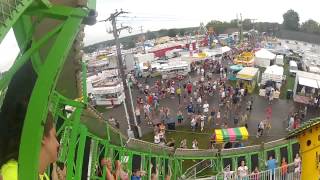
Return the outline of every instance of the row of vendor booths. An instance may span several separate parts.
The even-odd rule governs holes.
[[[285,76],[283,75],[284,69],[283,71],[283,67],[277,65],[273,65],[266,68],[265,72],[261,72],[260,73],[259,68],[251,67],[244,67],[241,65],[233,65],[229,67],[229,72],[228,79],[232,81],[236,80],[241,81],[244,86],[244,88],[247,88],[249,93],[253,92],[256,86],[259,83],[260,87],[259,95],[264,96],[265,96],[267,91],[271,91],[272,89],[274,90],[273,97],[275,98],[279,98],[281,86],[284,79],[285,81]],[[260,80],[261,75],[261,79],[260,84],[258,81]]]

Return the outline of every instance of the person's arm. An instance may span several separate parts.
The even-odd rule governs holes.
[[[109,170],[106,166],[106,180],[115,180],[114,176],[112,175],[111,170]]]
[[[118,160],[116,160],[115,164],[115,168],[116,168],[114,173],[113,174],[113,175],[115,179],[116,180],[118,180],[119,176],[120,178],[121,166],[121,162]]]

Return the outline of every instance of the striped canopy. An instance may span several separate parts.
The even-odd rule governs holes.
[[[247,140],[249,135],[247,129],[244,127],[240,127],[236,128],[220,129],[216,129],[214,133],[214,138],[216,142],[233,142],[243,140]]]

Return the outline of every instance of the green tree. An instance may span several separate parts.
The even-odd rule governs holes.
[[[154,39],[156,38],[156,34],[154,32],[148,31],[146,33],[146,38],[147,40]]]
[[[301,28],[302,31],[309,33],[318,33],[320,32],[320,28],[319,23],[311,19],[307,20],[307,21],[302,23]]]
[[[171,37],[175,37],[177,34],[177,30],[175,29],[169,29],[168,32],[168,36]]]
[[[295,31],[299,30],[299,17],[298,13],[291,9],[289,10],[285,13],[283,15],[283,24],[286,29],[293,30],[297,30]]]
[[[250,19],[244,19],[242,22],[243,29],[246,30],[251,30],[253,27],[253,25]]]
[[[158,37],[167,36],[168,36],[168,30],[166,29],[160,29],[158,32]]]
[[[186,32],[184,28],[181,28],[179,31],[179,35],[182,36],[184,36],[185,32]]]
[[[230,21],[230,25],[233,27],[237,27],[238,25],[238,20],[237,19],[233,19]]]

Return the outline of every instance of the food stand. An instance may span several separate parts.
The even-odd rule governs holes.
[[[275,93],[273,93],[273,98],[279,98],[282,81],[284,78],[283,74],[284,70],[283,67],[277,65],[273,65],[268,67],[267,68],[262,75],[261,82],[261,88],[259,92],[260,97],[261,96],[265,96],[266,92],[267,89],[271,87],[275,90]]]
[[[258,68],[250,67],[245,67],[240,71],[238,72],[236,77],[241,83],[241,80],[244,84],[244,88],[247,88],[249,93],[252,93],[254,91],[257,81],[259,78],[259,70]]]

